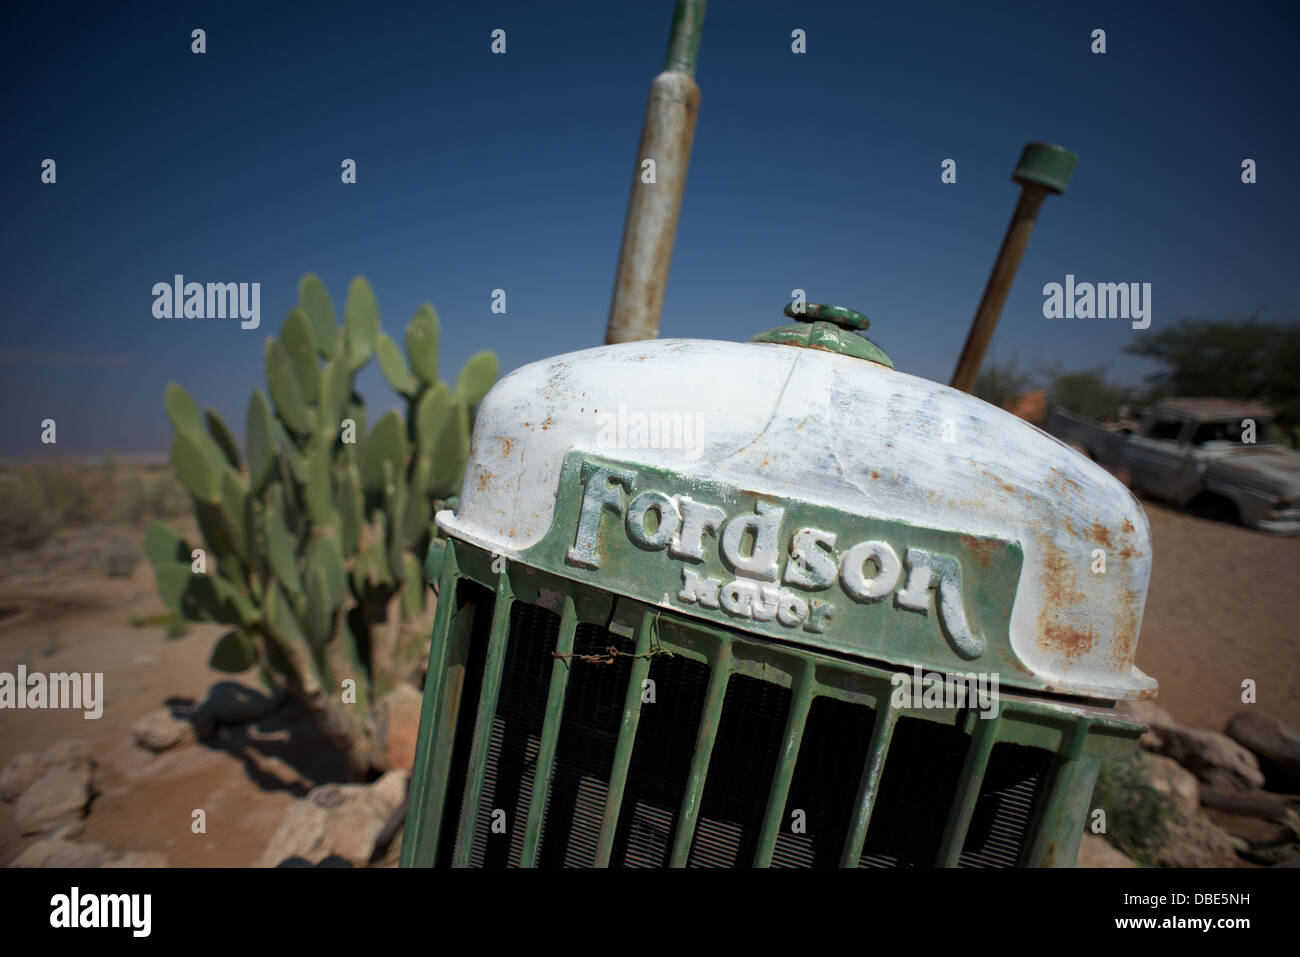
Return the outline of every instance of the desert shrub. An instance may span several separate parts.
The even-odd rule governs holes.
[[[108,577],[115,578],[129,577],[142,556],[142,550],[139,542],[134,539],[121,536],[113,536],[108,543],[105,555],[105,569]]]
[[[26,470],[14,470],[0,474],[0,551],[28,550],[35,547],[45,540],[57,526],[55,517],[46,510],[44,498],[38,485]]]
[[[1106,840],[1136,862],[1145,866],[1155,866],[1155,852],[1168,841],[1177,813],[1171,798],[1153,785],[1150,758],[1142,751],[1138,751],[1130,762],[1102,761],[1093,796],[1092,807],[1104,809],[1106,817]]]

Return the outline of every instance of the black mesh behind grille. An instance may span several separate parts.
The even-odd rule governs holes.
[[[811,705],[787,799],[784,817],[773,851],[771,867],[837,867],[851,822],[873,728],[874,714],[870,708],[820,696]],[[795,833],[795,812],[803,812],[802,833]]]
[[[537,606],[516,602],[511,608],[510,625],[498,702],[492,725],[486,773],[478,809],[470,862],[475,866],[516,866],[520,858],[529,802],[532,791],[555,646],[559,628],[559,616]],[[493,811],[505,810],[505,833],[492,833]]]
[[[658,656],[652,659],[648,676],[653,683],[655,702],[642,705],[637,737],[629,770],[624,800],[611,859],[611,866],[642,867],[662,867],[668,864],[680,807],[685,794],[709,678],[708,666],[681,656]]]
[[[634,642],[588,623],[577,628],[539,844],[538,866],[588,866],[593,865],[632,668]],[[558,615],[518,601],[512,605],[497,708],[491,726],[487,764],[470,857],[473,866],[518,866],[534,784],[559,627]],[[710,674],[708,666],[680,654],[652,657],[649,667],[654,699],[643,702],[610,859],[611,866],[656,867],[667,866],[694,755]],[[749,866],[754,857],[789,715],[791,692],[778,685],[735,673],[729,678],[687,864],[699,867]],[[772,867],[837,867],[854,813],[875,719],[871,708],[828,697],[813,697],[772,856]],[[960,727],[904,716],[894,730],[859,866],[871,867],[933,867],[971,739]],[[1047,751],[1002,742],[993,748],[959,861],[961,867],[1015,867],[1033,824],[1036,803],[1051,773],[1053,756]],[[489,636],[493,594],[464,579],[458,585],[448,661],[464,669],[437,863],[448,864],[455,844]],[[621,653],[608,662],[580,661],[579,656],[604,655],[612,647]],[[493,811],[505,811],[506,833],[493,833]],[[803,812],[799,833],[792,827],[795,811]]]
[[[757,845],[772,777],[776,770],[791,697],[788,689],[742,675],[734,675],[729,679],[717,736],[706,779],[698,822],[687,865],[697,867],[750,866]]]
[[[464,662],[463,679],[460,686],[453,749],[449,766],[445,805],[440,833],[437,866],[449,866],[452,860],[464,795],[469,757],[482,682],[488,640],[495,598],[490,590],[468,579],[461,578],[458,582],[455,595],[456,603],[455,617],[449,630],[449,639],[454,645],[449,651],[449,661]]]
[[[878,795],[859,865],[866,867],[932,867],[936,861],[949,811],[953,801],[969,738],[958,728],[925,720],[903,718],[898,721],[884,766]]]
[[[1051,763],[1051,754],[1043,750],[1004,742],[996,745],[991,753],[983,783],[959,861],[958,867],[1013,867],[1017,865],[1032,820],[1035,803]]]
[[[576,630],[562,722],[557,746],[538,862],[539,866],[594,866],[596,851],[631,668],[631,655],[636,650],[634,641],[585,623]],[[580,661],[578,655],[605,655],[611,647],[622,654],[609,662]]]

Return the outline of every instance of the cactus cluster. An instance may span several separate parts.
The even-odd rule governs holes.
[[[244,455],[227,424],[211,406],[202,418],[192,397],[175,382],[166,387],[165,410],[175,430],[170,456],[176,475],[192,497],[204,547],[201,553],[166,523],[151,523],[145,548],[164,602],[182,618],[219,622],[233,627],[216,645],[211,661],[215,668],[236,673],[256,668],[265,684],[284,686],[307,706],[326,735],[347,752],[354,771],[362,774],[371,765],[371,705],[417,671],[429,633],[433,600],[420,561],[431,542],[433,510],[458,492],[466,465],[473,414],[499,373],[496,355],[483,351],[468,359],[453,388],[438,380],[439,319],[431,304],[423,304],[405,328],[406,354],[381,330],[378,304],[365,278],[352,280],[340,328],[329,293],[317,275],[307,275],[300,281],[298,306],[287,315],[279,338],[267,338],[263,358],[270,401],[257,389],[248,403]],[[368,429],[363,401],[353,388],[354,377],[374,357],[388,382],[408,402],[405,415],[394,408]]]

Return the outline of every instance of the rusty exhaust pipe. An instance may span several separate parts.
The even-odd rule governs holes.
[[[652,81],[628,208],[607,327],[606,344],[657,338],[701,94],[693,78],[707,0],[677,0],[668,52],[663,71]]]
[[[950,382],[951,387],[970,393],[1031,234],[1044,199],[1049,192],[1060,194],[1064,192],[1077,162],[1078,156],[1060,146],[1041,143],[1030,143],[1024,149],[1011,179],[1022,184],[1022,191]]]

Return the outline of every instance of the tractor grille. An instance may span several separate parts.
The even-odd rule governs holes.
[[[462,579],[456,592],[459,627],[452,626],[447,658],[462,666],[447,759],[436,864],[485,867],[515,866],[730,867],[769,864],[776,867],[928,867],[943,863],[966,867],[1011,867],[1021,861],[1052,766],[1053,752],[1001,740],[953,714],[949,723],[898,714],[885,717],[864,702],[880,698],[831,695],[808,677],[834,664],[793,649],[773,650],[737,635],[710,653],[683,619],[658,629],[659,614],[648,610],[635,640],[589,623],[568,624],[555,612],[507,596],[509,612],[499,614],[492,591]],[[659,644],[647,644],[653,619]]]

